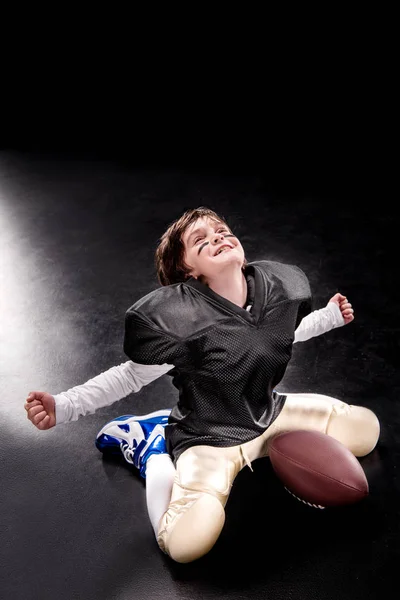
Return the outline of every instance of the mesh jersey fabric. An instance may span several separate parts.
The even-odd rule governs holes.
[[[295,330],[303,317],[311,312],[311,293],[308,281],[303,271],[296,266],[270,261],[257,261],[248,264],[243,271],[248,283],[248,303],[252,304],[251,312],[234,304],[193,277],[184,282],[162,287],[149,293],[128,309],[125,319],[124,351],[132,361],[144,364],[171,364],[175,367],[167,374],[173,376],[173,384],[179,391],[179,400],[172,410],[166,430],[167,448],[175,461],[184,450],[194,445],[203,444],[222,447],[238,445],[259,436],[276,419],[283,407],[286,396],[274,393],[275,386],[281,381],[291,356]]]

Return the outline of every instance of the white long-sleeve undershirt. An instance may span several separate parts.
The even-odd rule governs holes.
[[[339,306],[333,302],[329,302],[326,307],[314,311],[304,318],[302,320],[295,332],[294,343],[304,341],[320,335],[345,324]]]
[[[132,393],[138,392],[142,388],[174,368],[171,364],[156,365],[144,365],[128,361],[111,368],[82,384],[54,396],[56,404],[56,423],[59,424],[77,420],[81,416],[93,413],[100,408],[110,405]],[[304,318],[295,332],[294,343],[301,342],[320,335],[330,330],[344,325],[344,321],[339,308],[336,303],[330,302],[324,308],[314,311]]]

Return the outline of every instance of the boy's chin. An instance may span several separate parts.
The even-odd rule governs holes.
[[[236,260],[227,260],[222,263],[223,264],[218,265],[218,269],[215,270],[215,274],[221,274],[229,272],[233,272],[236,270],[240,271],[242,267],[242,263]]]

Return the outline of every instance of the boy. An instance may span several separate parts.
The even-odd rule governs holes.
[[[355,318],[351,305],[341,293],[333,296],[325,308],[311,313],[311,294],[307,278],[299,268],[270,261],[247,263],[242,246],[225,221],[209,208],[201,207],[187,211],[168,228],[161,238],[156,254],[157,274],[162,287],[141,298],[126,312],[124,350],[130,361],[99,375],[85,384],[55,396],[41,392],[31,392],[25,405],[30,421],[40,429],[48,429],[58,423],[70,421],[116,401],[168,372],[179,392],[179,400],[172,410],[161,410],[142,417],[124,416],[110,422],[97,434],[96,445],[103,452],[119,452],[146,477],[146,495],[149,514],[160,548],[178,562],[190,562],[206,554],[218,539],[225,520],[224,508],[237,473],[256,459],[268,455],[268,442],[280,432],[297,429],[313,429],[333,436],[344,444],[357,456],[368,454],[376,445],[379,435],[379,421],[372,411],[317,394],[280,394],[274,389],[283,378],[294,344],[351,322]]]

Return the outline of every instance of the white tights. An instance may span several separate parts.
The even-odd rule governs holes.
[[[149,457],[146,466],[146,500],[149,517],[156,536],[158,533],[159,523],[162,517],[167,510],[171,499],[172,489],[176,472],[172,459],[168,454],[154,454]]]

